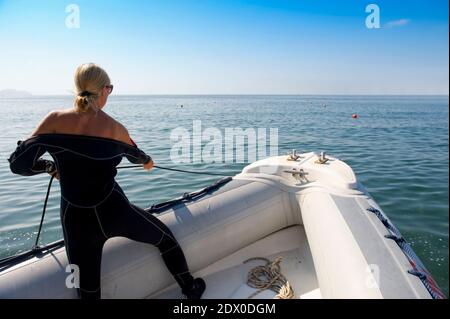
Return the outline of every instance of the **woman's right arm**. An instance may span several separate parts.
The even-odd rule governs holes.
[[[30,176],[46,172],[54,171],[55,167],[54,162],[39,158],[46,152],[46,148],[42,146],[36,138],[31,138],[24,141],[18,141],[18,145],[15,151],[11,155],[8,160],[10,164],[10,168],[13,173],[25,176]]]
[[[16,150],[11,154],[8,160],[10,164],[10,168],[13,173],[26,176],[34,175],[55,170],[55,166],[52,161],[41,159],[40,158],[46,151],[45,147],[39,142],[38,134],[53,133],[54,120],[57,115],[57,111],[52,111],[43,119],[33,131],[30,138],[24,141],[18,141]]]

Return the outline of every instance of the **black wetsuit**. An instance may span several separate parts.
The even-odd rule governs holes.
[[[70,264],[78,265],[80,272],[80,286],[79,293],[81,298],[100,298],[100,279],[102,248],[107,239],[117,236],[126,237],[136,241],[148,243],[158,247],[165,263],[181,288],[191,287],[194,279],[189,272],[185,257],[181,248],[171,232],[159,219],[130,203],[120,186],[115,182],[116,168],[124,156],[133,164],[146,164],[151,158],[138,148],[112,139],[70,134],[42,134],[18,143],[18,147],[9,159],[12,173],[28,176],[46,172],[54,163],[40,158],[47,151],[53,158],[60,176],[61,196],[61,217],[67,254]]]

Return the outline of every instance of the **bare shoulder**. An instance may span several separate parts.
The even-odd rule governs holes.
[[[112,118],[111,118],[113,122],[114,132],[114,138],[120,141],[130,145],[133,145],[128,131],[124,125],[118,121]]]
[[[54,133],[56,129],[57,125],[56,122],[61,114],[65,110],[53,110],[48,113],[41,121],[37,126],[31,135],[32,136],[38,135],[39,134]]]

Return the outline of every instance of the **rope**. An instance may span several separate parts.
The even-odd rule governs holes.
[[[64,246],[64,240],[60,240],[54,243],[41,247],[38,245],[42,228],[46,210],[51,188],[55,175],[51,175],[50,181],[49,182],[45,199],[40,223],[36,238],[35,243],[31,250],[21,254],[13,256],[8,257],[0,260],[0,271],[3,267],[7,267],[12,262],[18,260],[24,260],[30,256],[33,256],[43,251]],[[153,167],[165,170],[187,173],[206,175],[219,176],[223,177],[223,174],[219,174],[206,172],[192,171],[156,166],[156,165]],[[206,192],[227,182],[232,179],[229,176],[228,179],[224,179],[200,191],[195,192],[188,197],[193,197],[197,196],[203,192]],[[124,166],[115,167],[118,169],[122,169],[135,168],[142,167],[142,165],[128,165]]]
[[[399,230],[393,225],[385,215],[385,214],[375,207],[369,206],[366,210],[374,214],[387,229],[389,233],[388,235],[385,235],[386,238],[394,240],[406,257],[410,263],[413,269],[407,270],[408,273],[418,277],[424,285],[427,290],[430,294],[433,299],[446,299],[445,295],[440,289],[437,284],[419,258],[401,234]]]
[[[249,296],[248,299],[252,298],[261,292],[268,289],[273,291],[278,294],[273,299],[293,299],[295,295],[293,290],[286,278],[281,272],[280,264],[282,260],[281,255],[273,261],[260,257],[251,258],[243,262],[246,263],[255,260],[261,260],[266,262],[266,264],[251,269],[248,274],[247,279],[247,285],[258,290]]]
[[[43,223],[45,215],[47,205],[50,192],[52,183],[55,177],[55,175],[52,175],[49,182],[45,199],[44,203],[43,210],[39,227],[36,239],[35,244],[32,248],[33,251],[38,249],[40,248],[38,244]]]
[[[217,173],[204,172],[196,171],[192,171],[179,169],[164,167],[156,165],[155,165],[152,167],[164,170],[179,172],[186,173],[203,175],[220,176],[224,176],[223,174]],[[121,169],[134,168],[142,167],[142,165],[130,165],[126,166],[121,166],[117,167],[117,169]]]
[[[45,199],[40,223],[37,235],[34,246],[32,248],[33,251],[37,250],[40,248],[38,244],[42,228],[46,210],[49,196],[53,180],[54,180],[55,176],[56,175],[52,175],[49,182]],[[223,176],[223,174],[218,174],[206,172],[192,171],[177,169],[164,167],[155,165],[154,167],[160,169],[174,171],[186,173],[219,176]],[[133,168],[142,167],[142,165],[130,165],[126,166],[122,166],[116,168],[118,169],[122,169]]]

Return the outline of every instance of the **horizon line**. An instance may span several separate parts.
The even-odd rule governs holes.
[[[398,93],[333,93],[335,94],[323,93],[316,94],[312,93],[134,93],[127,93],[123,94],[114,94],[110,97],[118,96],[116,97],[125,96],[445,96],[449,97],[449,93],[422,93],[418,94]],[[51,96],[68,97],[74,95],[68,94],[34,94],[30,93],[29,95],[19,96],[12,96],[8,97],[7,95],[3,96],[0,95],[0,98],[11,98],[42,97]]]

